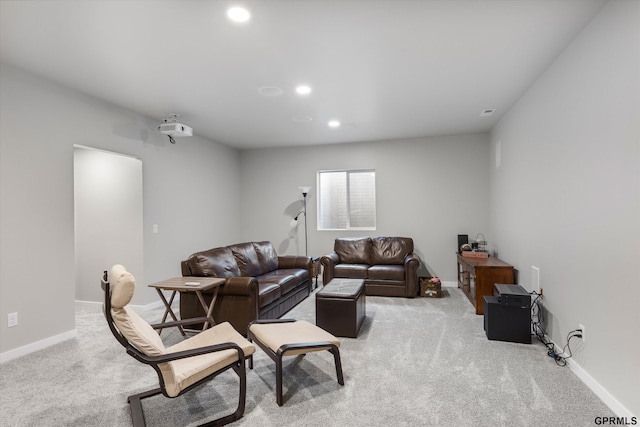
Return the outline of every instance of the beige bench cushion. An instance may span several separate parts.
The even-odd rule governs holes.
[[[341,342],[334,336],[328,332],[306,321],[300,320],[294,322],[255,324],[251,325],[250,330],[259,341],[269,347],[272,351],[277,352],[280,347],[286,344],[304,344],[316,342],[329,342],[335,344],[338,348]],[[316,349],[303,349],[287,351],[285,355],[289,356],[307,353],[314,351],[326,350],[326,348],[320,347]]]

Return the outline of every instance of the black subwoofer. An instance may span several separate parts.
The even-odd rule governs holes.
[[[489,340],[495,340],[531,344],[531,312],[529,307],[523,306],[503,304],[499,301],[498,297],[492,296],[484,296],[484,330]]]

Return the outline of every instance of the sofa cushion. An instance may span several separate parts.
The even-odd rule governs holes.
[[[395,237],[376,237],[371,239],[372,248],[371,263],[372,265],[385,264],[403,264],[405,258],[414,251],[413,241],[411,238]]]
[[[235,259],[240,271],[240,276],[249,277],[255,277],[262,274],[257,254],[251,241],[246,243],[242,243],[229,246],[230,249]]]
[[[280,287],[280,294],[284,295],[297,287],[304,281],[304,275],[308,276],[308,272],[305,270],[281,269],[264,274],[258,277],[257,278],[259,284],[274,284]],[[297,274],[299,273],[305,273],[303,274]]]
[[[222,247],[196,253],[190,256],[187,262],[191,271],[194,276],[210,276],[222,278],[240,276],[240,271],[232,252],[228,247]]]
[[[405,270],[404,265],[375,265],[370,267],[367,272],[367,278],[374,280],[390,280],[403,281],[405,278]]]
[[[281,294],[284,295],[289,292],[295,289],[300,287],[300,284],[304,283],[310,276],[308,270],[298,269],[282,269],[283,274],[287,274],[287,281],[281,284]]]
[[[278,269],[278,256],[272,243],[268,241],[263,241],[261,242],[253,242],[254,248],[257,254],[261,272],[261,275]]]
[[[334,247],[334,251],[339,255],[341,263],[354,264],[371,264],[371,240],[368,236],[364,238],[341,238],[335,239]]]
[[[281,297],[281,289],[279,285],[275,283],[263,282],[258,281],[258,291],[259,307],[261,308],[277,300]]]
[[[351,278],[366,279],[369,266],[368,264],[338,264],[334,266],[334,277],[339,278]]]

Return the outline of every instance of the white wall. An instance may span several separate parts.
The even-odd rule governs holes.
[[[162,279],[180,275],[180,261],[196,250],[237,242],[239,234],[239,201],[238,151],[197,136],[178,140],[176,145],[170,144],[165,136],[156,132],[159,120],[147,118],[34,76],[2,63],[0,70],[0,275],[0,354],[74,330],[74,253],[73,144],[97,148],[137,157],[143,161],[144,282],[138,284],[135,303],[146,304],[158,301],[157,294],[145,285]],[[19,326],[7,329],[7,313],[19,312]],[[152,234],[152,224],[159,224],[159,234]],[[101,270],[97,271],[94,285],[98,287]]]
[[[457,234],[469,234],[472,238],[482,231],[491,243],[489,231],[489,176],[490,148],[487,135],[461,135],[397,141],[387,141],[260,150],[246,150],[241,152],[242,186],[242,235],[244,240],[271,240],[280,254],[304,254],[304,230],[302,221],[297,230],[290,228],[290,221],[302,207],[302,197],[297,186],[308,185],[313,186],[308,197],[309,241],[309,255],[320,256],[330,253],[333,249],[334,239],[339,236],[412,236],[417,251],[433,272],[446,281],[456,281],[456,258]],[[321,170],[342,169],[372,168],[376,170],[377,204],[377,231],[317,231],[316,171]]]
[[[142,161],[133,157],[78,146],[74,148],[74,223],[75,245],[75,299],[81,301],[101,301],[103,297],[102,289],[96,286],[96,271],[104,270],[116,263],[122,264],[135,276],[137,283],[144,283],[143,244],[143,204]]]
[[[520,268],[526,288],[531,288],[531,265],[539,266],[548,321],[547,329],[555,343],[564,344],[568,332],[583,324],[586,330],[586,344],[571,341],[575,360],[587,379],[591,378],[608,393],[624,407],[618,412],[640,414],[640,369],[637,356],[640,352],[639,313],[640,290],[637,269],[640,261],[640,1],[611,1],[604,8],[499,124],[492,133],[491,141],[493,148],[500,142],[502,158],[500,167],[491,169],[491,228],[502,258]]]

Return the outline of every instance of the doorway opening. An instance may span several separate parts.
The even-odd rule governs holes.
[[[139,283],[144,283],[143,276],[143,206],[142,161],[133,157],[83,146],[74,145],[74,221],[75,243],[75,301],[102,302],[103,295],[99,285],[99,279],[102,272],[117,263],[122,264],[136,277]]]

